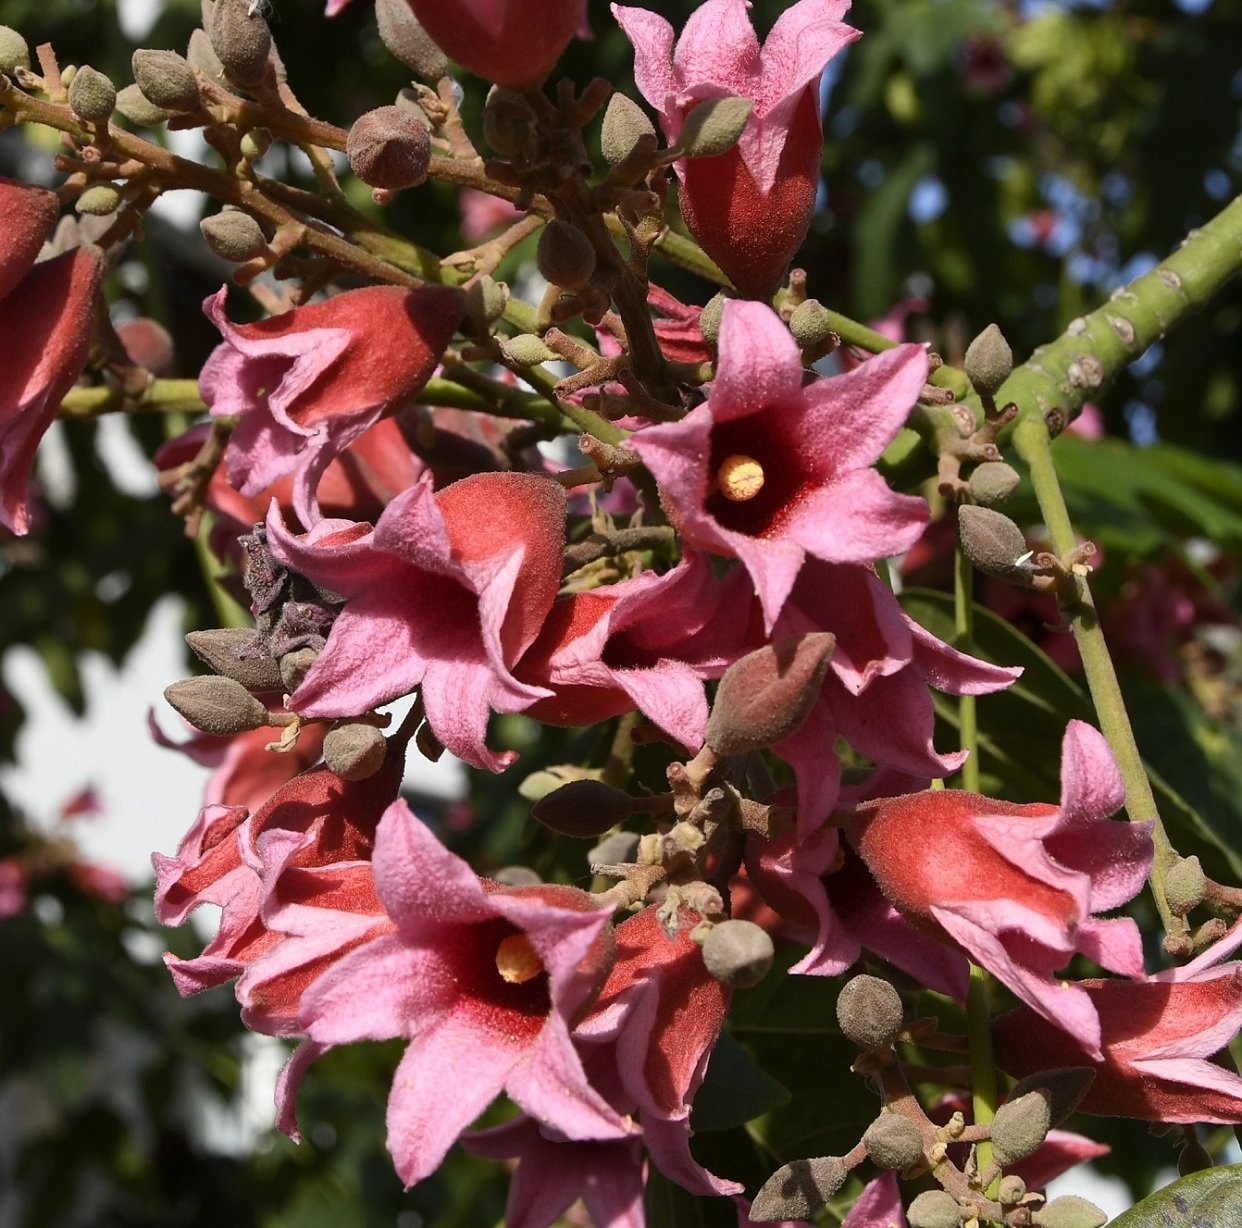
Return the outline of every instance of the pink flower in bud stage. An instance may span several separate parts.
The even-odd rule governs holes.
[[[464,862],[447,851],[401,801],[390,806],[379,826],[372,863],[376,890],[395,928],[340,960],[302,995],[301,1023],[315,1045],[326,1046],[366,1039],[409,1038],[410,1043],[395,1076],[388,1109],[389,1146],[400,1178],[409,1186],[433,1173],[456,1138],[503,1090],[534,1119],[574,1141],[625,1139],[630,1128],[590,1084],[569,1032],[600,990],[612,963],[611,908],[576,888],[553,885],[506,887],[477,877]]]
[[[644,98],[657,112],[668,142],[676,142],[688,113],[705,100],[736,96],[753,99],[755,108],[738,143],[721,156],[682,159],[677,164],[682,214],[695,238],[748,298],[767,299],[775,292],[810,223],[818,187],[822,139],[819,102],[819,81],[826,63],[861,33],[839,21],[848,9],[848,0],[801,0],[781,13],[761,49],[743,0],[708,0],[692,14],[674,48],[674,28],[655,12],[613,4],[612,12],[635,48],[635,79]]]
[[[926,352],[917,345],[904,345],[876,356],[853,372],[805,384],[797,344],[776,313],[760,303],[726,302],[720,330],[718,371],[707,402],[677,421],[640,430],[629,441],[662,485],[664,503],[685,541],[702,549],[739,558],[750,573],[762,604],[766,629],[770,632],[808,555],[830,562],[865,563],[900,552],[918,539],[927,520],[925,501],[893,492],[871,466],[902,427],[927,378]]]
[[[514,472],[476,474],[433,494],[430,474],[394,498],[372,529],[324,521],[317,532],[301,539],[288,532],[274,507],[267,522],[270,551],[281,563],[346,599],[323,651],[289,702],[292,709],[308,717],[355,716],[420,687],[430,727],[450,751],[473,765],[499,771],[517,756],[489,751],[484,742],[489,711],[520,712],[549,692],[517,680],[510,671],[538,634],[556,596],[563,562],[565,490],[551,478]]]
[[[1062,750],[1062,793],[1060,807],[1040,803],[1019,805],[956,791],[934,791],[864,803],[845,819],[846,835],[891,903],[909,920],[991,971],[1034,1011],[1074,1037],[1087,1053],[1100,1057],[1101,1022],[1091,993],[1054,975],[1078,951],[1105,968],[1129,977],[1143,977],[1140,934],[1130,918],[1101,919],[1092,914],[1121,906],[1144,884],[1152,857],[1151,824],[1108,821],[1125,799],[1120,773],[1102,734],[1077,720],[1067,727]]]
[[[239,417],[225,457],[230,483],[244,495],[254,495],[285,475],[295,474],[293,507],[308,528],[319,519],[315,488],[329,463],[394,406],[418,393],[432,374],[461,317],[464,299],[459,291],[435,285],[412,290],[383,286],[355,289],[252,324],[233,325],[224,313],[226,286],[204,302],[204,309],[226,339],[209,357],[200,375],[201,392],[214,417]]]
[[[1236,923],[1228,935],[1189,964],[1160,972],[1143,982],[1091,979],[1077,983],[1098,1014],[1101,1032],[1099,1053],[1087,1053],[1074,1039],[1024,1007],[999,1019],[993,1026],[997,1063],[1017,1077],[1058,1066],[1092,1065],[1096,1076],[1078,1109],[1086,1113],[1174,1123],[1242,1123],[1242,1077],[1207,1059],[1227,1046],[1242,1027],[1242,963],[1219,963],[1242,943],[1242,923]]]
[[[55,258],[36,263],[44,240],[57,217],[58,203],[55,193],[0,177],[0,335],[3,339],[4,359],[0,366],[0,523],[19,536],[29,532],[28,486],[38,445],[56,415],[61,402],[81,374],[88,354],[103,263],[99,249],[80,246]]]

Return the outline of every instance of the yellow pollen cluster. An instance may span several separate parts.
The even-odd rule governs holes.
[[[500,942],[495,957],[497,968],[501,976],[507,983],[522,984],[532,979],[544,971],[541,960],[525,934],[519,933],[509,936]]]
[[[759,462],[753,458],[742,454],[735,454],[727,457],[721,464],[716,476],[717,486],[726,499],[735,502],[749,501],[758,495],[763,488],[765,477],[763,469]]]

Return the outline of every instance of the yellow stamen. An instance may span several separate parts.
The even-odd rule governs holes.
[[[522,984],[532,979],[545,970],[541,961],[525,933],[517,933],[506,938],[499,944],[496,954],[496,966],[501,976],[507,983]]]
[[[735,454],[727,457],[721,464],[716,476],[717,485],[724,497],[732,502],[743,502],[751,500],[759,494],[763,487],[765,479],[763,468],[754,458],[741,454]]]

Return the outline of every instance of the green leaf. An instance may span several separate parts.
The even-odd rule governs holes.
[[[1242,1228],[1242,1165],[1230,1165],[1193,1173],[1154,1193],[1109,1223],[1111,1228]]]
[[[695,1097],[691,1126],[696,1133],[727,1130],[741,1125],[775,1108],[788,1104],[791,1098],[789,1090],[765,1072],[743,1046],[728,1033],[724,1031],[713,1051],[704,1080]]]

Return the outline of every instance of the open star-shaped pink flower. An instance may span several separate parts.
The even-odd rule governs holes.
[[[657,425],[638,432],[629,442],[661,483],[668,512],[686,541],[708,551],[740,558],[754,580],[769,633],[808,554],[829,562],[865,563],[902,552],[917,540],[928,519],[925,501],[893,492],[871,466],[901,429],[927,378],[927,359],[923,348],[909,343],[875,356],[850,373],[805,384],[797,343],[774,311],[758,302],[726,302],[720,330],[717,374],[707,402],[677,422]]]

